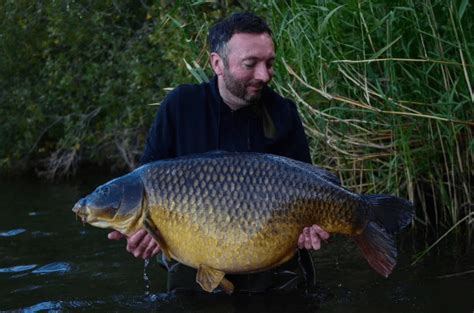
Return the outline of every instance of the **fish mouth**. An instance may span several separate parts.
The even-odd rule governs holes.
[[[76,214],[76,218],[79,218],[84,225],[89,224],[96,227],[103,228],[110,228],[110,220],[99,215],[96,215],[87,204],[86,201],[82,201],[77,202],[75,206],[73,207],[72,211]]]
[[[81,203],[81,201],[77,202],[79,203],[76,203],[72,210],[80,220],[84,223],[88,222],[87,219],[87,218],[89,215],[87,211],[87,207]]]

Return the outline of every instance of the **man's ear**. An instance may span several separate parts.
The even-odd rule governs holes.
[[[224,70],[224,62],[222,58],[215,52],[212,52],[210,56],[210,62],[213,70],[216,75],[219,76],[223,74]]]

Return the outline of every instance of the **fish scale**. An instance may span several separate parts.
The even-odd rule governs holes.
[[[223,273],[246,273],[260,271],[277,266],[288,260],[296,253],[298,238],[304,227],[316,224],[328,232],[345,234],[353,237],[371,266],[382,275],[387,276],[395,265],[396,249],[392,234],[387,233],[386,228],[393,231],[401,229],[410,223],[413,213],[413,205],[407,201],[393,196],[381,195],[360,195],[342,187],[336,176],[319,167],[282,157],[267,154],[216,152],[160,161],[147,164],[126,175],[97,188],[95,192],[78,202],[73,210],[86,222],[99,227],[109,227],[129,235],[144,227],[156,238],[165,254],[184,264],[198,269],[197,280],[205,290],[211,291],[219,284],[228,292],[231,284],[223,278]]]

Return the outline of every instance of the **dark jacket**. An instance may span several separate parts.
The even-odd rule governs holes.
[[[181,85],[172,91],[161,104],[154,122],[149,132],[144,152],[141,159],[142,164],[157,160],[216,150],[236,151],[241,152],[249,151],[270,153],[287,157],[305,162],[311,163],[307,141],[295,104],[291,101],[282,97],[268,87],[264,87],[260,103],[234,111],[225,104],[219,94],[217,87],[217,78],[215,77],[210,83]],[[273,129],[273,133],[265,134],[264,127]]]

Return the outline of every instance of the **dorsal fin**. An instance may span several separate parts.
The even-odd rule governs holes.
[[[332,183],[337,185],[341,185],[340,179],[333,173],[319,166],[311,164],[281,156],[267,154],[266,157],[278,160],[298,169],[306,171],[324,180]]]
[[[324,169],[320,167],[315,166],[313,166],[318,168],[318,172],[319,176],[325,180],[337,185],[341,185],[341,182],[339,178],[335,174]]]

